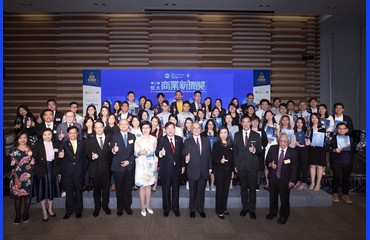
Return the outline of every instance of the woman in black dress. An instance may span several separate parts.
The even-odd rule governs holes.
[[[318,113],[312,113],[310,117],[310,124],[309,129],[311,146],[309,148],[309,160],[310,168],[311,184],[309,189],[314,189],[315,191],[319,191],[321,187],[321,181],[324,169],[326,165],[326,152],[325,147],[316,146],[312,144],[313,134],[315,132],[321,132],[325,134],[326,133],[326,129],[325,128],[320,121],[320,118]],[[315,182],[315,177],[316,179],[316,185]]]
[[[227,127],[223,126],[219,128],[219,133],[217,137],[217,141],[213,145],[212,154],[213,168],[213,172],[215,176],[216,186],[216,213],[220,219],[225,219],[224,215],[229,215],[229,212],[227,210],[227,204],[229,189],[231,178],[232,173],[234,169],[233,149],[233,145],[229,137],[229,132]]]
[[[42,220],[47,223],[48,219],[48,215],[51,217],[56,217],[56,215],[53,211],[53,197],[60,197],[61,190],[59,186],[57,161],[58,157],[59,141],[53,141],[52,138],[53,133],[52,130],[47,128],[42,131],[42,140],[37,143],[33,150],[33,156],[35,160],[34,171],[34,194],[36,195],[36,199],[40,202],[42,210]],[[48,207],[46,210],[46,201]]]

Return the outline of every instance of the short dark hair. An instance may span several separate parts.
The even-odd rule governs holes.
[[[202,95],[201,91],[197,90],[196,90],[193,95],[194,95],[194,96],[198,93]]]
[[[134,94],[134,95],[136,94],[132,91],[130,91],[127,93],[127,97],[129,94]]]
[[[254,94],[252,93],[247,93],[246,97],[248,98],[249,96],[253,96],[254,98]]]
[[[162,103],[162,104],[165,103],[168,105],[170,105],[168,101],[167,100],[163,100]]]
[[[79,130],[78,127],[77,127],[73,125],[73,126],[68,127],[67,129],[67,133],[68,133],[73,129],[75,129],[77,132],[78,134]]]
[[[78,103],[75,101],[73,101],[69,103],[69,106],[75,105],[74,104],[78,106]]]
[[[251,117],[247,115],[243,115],[241,119],[241,123],[243,119],[248,118],[251,122]]]
[[[189,101],[185,101],[184,100],[183,105],[187,104],[190,105],[190,102]]]
[[[335,103],[334,102],[333,108],[334,106],[334,110],[337,106],[342,106],[342,108],[344,108],[344,104],[339,102]]]
[[[144,125],[148,125],[151,129],[152,127],[151,122],[147,121],[143,121],[140,125],[140,128],[141,132]]]
[[[289,103],[293,103],[294,106],[295,104],[296,103],[292,100],[288,100],[286,104],[288,105]]]
[[[164,99],[165,97],[166,96],[162,93],[158,93],[156,96],[156,98],[159,98],[161,95]]]
[[[268,105],[270,105],[270,101],[267,99],[262,99],[260,100],[260,104],[261,106],[263,102],[267,102]]]
[[[179,93],[183,94],[182,91],[178,90],[176,90],[175,94],[179,92]]]
[[[312,97],[308,99],[308,102],[312,102],[310,101],[314,100],[318,101],[316,97]]]
[[[120,108],[123,104],[127,104],[129,107],[129,103],[127,101],[123,101],[120,105]]]
[[[173,125],[173,123],[168,121],[165,125],[165,129],[166,128],[171,125],[175,128],[176,127],[174,123]]]
[[[56,105],[57,103],[55,99],[48,99],[47,101],[47,105],[49,102],[54,102]]]
[[[287,104],[286,103],[282,103],[278,106],[280,107],[284,107],[287,108]]]
[[[93,129],[95,127],[96,123],[101,123],[103,126],[104,128],[104,123],[99,119],[97,120],[93,123]]]
[[[336,127],[338,130],[340,126],[345,126],[348,130],[348,125],[344,122],[339,122],[336,126]]]

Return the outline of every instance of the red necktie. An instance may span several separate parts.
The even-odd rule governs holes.
[[[247,146],[249,138],[248,139],[248,135],[246,131],[245,134],[245,143],[244,141],[245,148]]]
[[[284,150],[281,150],[281,152],[279,158],[278,166],[276,174],[276,176],[279,180],[281,176],[281,171],[282,165],[284,158]]]
[[[171,137],[170,139],[170,143],[171,149],[173,154],[175,154],[175,148]]]

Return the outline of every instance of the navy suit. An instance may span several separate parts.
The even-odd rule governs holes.
[[[183,154],[185,158],[188,153],[190,153],[190,159],[187,165],[187,174],[189,181],[189,187],[190,195],[189,204],[189,208],[191,212],[204,212],[205,190],[206,184],[209,177],[209,170],[212,169],[211,152],[210,142],[207,137],[199,136],[201,143],[201,154],[198,150],[197,145],[193,136],[185,140],[184,145]]]
[[[112,150],[116,143],[120,150],[113,155],[111,170],[115,179],[116,188],[117,206],[117,210],[121,212],[125,209],[126,211],[131,209],[132,199],[132,187],[134,182],[135,166],[134,144],[136,139],[135,135],[127,132],[127,148],[126,148],[121,131],[114,134],[111,141],[110,146]],[[121,161],[129,160],[129,164],[125,167],[121,167]]]
[[[62,177],[63,186],[66,192],[66,214],[72,214],[74,211],[77,214],[82,213],[83,209],[83,201],[82,190],[83,178],[85,171],[87,167],[87,162],[84,156],[84,143],[81,141],[77,141],[77,147],[76,154],[74,154],[71,142],[72,141],[68,140],[63,142],[61,146],[60,151],[64,150],[64,158],[61,158],[59,164]]]
[[[105,139],[103,144],[103,148],[101,148],[97,139],[95,136],[88,139],[85,144],[85,158],[88,159],[88,176],[92,179],[94,188],[93,189],[93,193],[95,208],[99,209],[102,207],[104,209],[108,208],[110,192],[110,169],[113,155],[110,147],[110,143],[112,140],[112,136],[105,135]],[[92,157],[92,153],[96,153],[98,156],[98,158],[93,160]]]
[[[174,212],[179,211],[179,190],[181,173],[182,167],[185,167],[185,162],[182,154],[183,146],[183,142],[181,137],[177,136],[173,136],[175,148],[175,153],[173,154],[170,142],[168,136],[164,136],[159,139],[155,153],[159,160],[160,166],[159,171],[161,178],[162,191],[163,205],[163,209],[166,213],[173,209]],[[164,148],[166,152],[165,156],[160,157],[160,151]],[[171,196],[171,188],[172,190],[172,199]]]
[[[299,162],[297,152],[294,148],[287,147],[284,158],[281,168],[281,175],[279,180],[276,175],[278,167],[279,155],[279,145],[274,145],[270,147],[270,148],[266,157],[266,165],[269,169],[268,177],[269,179],[270,208],[270,213],[277,216],[278,206],[278,195],[280,195],[280,199],[281,205],[279,214],[286,219],[290,216],[290,205],[289,201],[290,189],[288,186],[289,182],[296,183],[297,174]],[[273,162],[277,165],[277,169],[273,169],[268,165]]]

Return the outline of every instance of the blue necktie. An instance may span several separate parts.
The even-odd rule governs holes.
[[[124,140],[125,146],[127,149],[127,134],[124,134]]]

